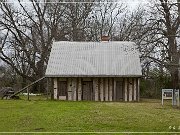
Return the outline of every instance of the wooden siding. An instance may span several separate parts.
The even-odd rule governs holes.
[[[66,100],[67,94],[67,81],[58,81],[58,93],[57,91],[58,95],[58,99],[62,100]]]
[[[123,81],[118,81],[117,79],[116,84],[116,101],[123,101],[124,97],[123,96],[124,92],[123,87]]]
[[[93,98],[93,90],[92,92],[93,88],[93,84],[92,81],[83,81],[82,85],[83,85],[82,89],[83,93],[83,100],[86,100],[91,101]]]
[[[69,100],[78,101],[84,100],[103,101],[139,101],[139,87],[140,79],[138,78],[107,78],[101,78],[103,77],[95,78],[77,78],[73,77],[75,78],[53,78],[53,86],[54,88],[52,92],[54,93],[54,99],[65,100],[65,99]],[[65,93],[65,91],[58,91],[62,89],[62,88],[59,87],[67,87],[66,94]],[[60,86],[64,84],[60,84],[63,83],[67,85],[68,86]],[[66,95],[66,97],[61,97],[65,95]]]

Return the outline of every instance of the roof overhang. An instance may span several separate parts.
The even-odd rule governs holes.
[[[49,76],[49,78],[62,77],[122,77],[123,78],[128,77],[132,77],[136,78],[134,77],[140,78],[138,77],[143,77],[143,75],[46,75],[44,76],[48,78]]]

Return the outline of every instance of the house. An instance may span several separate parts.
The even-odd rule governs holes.
[[[61,100],[68,100],[79,101],[83,100],[104,101],[139,101],[139,89],[140,77],[142,76],[140,63],[139,52],[137,51],[135,43],[131,42],[104,42],[106,41],[98,42],[73,42],[61,41],[59,42],[55,42],[53,43],[47,67],[45,75],[47,78],[51,78],[53,81],[53,93],[54,99]]]

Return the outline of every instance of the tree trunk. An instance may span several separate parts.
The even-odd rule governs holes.
[[[180,58],[179,55],[177,48],[177,46],[175,34],[173,35],[175,36],[171,37],[172,36],[168,37],[168,42],[170,47],[169,50],[169,55],[171,59],[170,66],[170,71],[172,79],[171,78],[172,82],[172,85],[173,89],[179,88],[178,87],[178,74],[179,58]]]

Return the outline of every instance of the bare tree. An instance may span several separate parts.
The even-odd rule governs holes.
[[[178,86],[178,69],[180,56],[180,52],[178,42],[180,27],[180,1],[174,2],[166,0],[159,0],[159,2],[155,2],[151,8],[151,10],[150,8],[151,13],[148,19],[149,23],[150,22],[149,26],[151,26],[151,30],[150,35],[154,35],[154,39],[150,41],[155,47],[154,51],[156,51],[156,57],[148,57],[150,58],[156,62],[159,63],[161,68],[166,67],[169,71],[171,75],[172,79],[172,84],[173,88],[177,88]]]
[[[31,3],[27,6],[19,0],[18,0],[19,4],[17,9],[14,5],[10,3],[6,3],[4,0],[0,5],[1,15],[0,24],[1,32],[4,33],[3,42],[0,49],[0,59],[1,59],[12,67],[18,74],[22,76],[25,84],[27,80],[34,81],[39,78],[43,76],[45,71],[46,65],[48,61],[48,57],[50,52],[52,40],[56,36],[58,24],[60,23],[62,14],[66,8],[63,6],[58,4],[52,4],[46,3],[42,4],[35,1],[36,0],[31,0]],[[43,84],[39,86],[41,86],[43,91]],[[51,10],[53,6],[54,10]]]
[[[110,36],[112,40],[113,37],[114,29],[117,24],[118,18],[125,12],[126,6],[122,3],[115,3],[111,2],[111,3],[107,0],[101,0],[95,4],[93,9],[86,22],[86,36],[88,39],[86,40],[93,41],[99,41],[102,36],[105,35]]]
[[[67,23],[66,22],[67,27],[65,27],[69,29],[69,40],[74,41],[86,41],[86,37],[85,28],[87,27],[86,22],[86,21],[88,18],[91,12],[94,7],[94,1],[91,1],[91,3],[83,3],[79,2],[75,3],[68,3],[67,5],[67,9],[65,14],[65,18]]]
[[[0,48],[0,59],[2,60],[12,67],[23,79],[23,84],[25,85],[27,81],[34,81],[40,78],[44,75],[50,52],[53,39],[58,40],[66,40],[81,41],[85,40],[84,36],[85,22],[88,16],[92,9],[93,3],[64,3],[60,0],[56,1],[58,3],[50,3],[48,0],[42,3],[42,1],[38,2],[35,0],[29,0],[28,6],[20,0],[18,0],[18,4],[16,3],[17,8],[13,3],[9,3],[4,0],[0,5],[0,27],[3,39],[3,42]],[[40,86],[39,90],[43,91],[43,81],[40,85],[36,85],[34,89],[37,89],[37,86]]]

